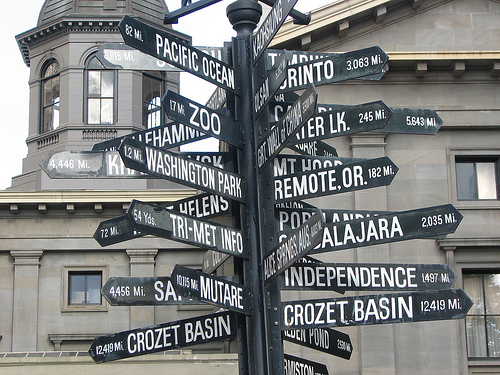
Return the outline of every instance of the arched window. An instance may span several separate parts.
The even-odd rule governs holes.
[[[152,128],[160,125],[164,123],[164,115],[161,104],[161,99],[163,95],[165,83],[164,80],[164,73],[158,71],[145,73],[143,75],[143,125],[147,128]]]
[[[91,56],[87,62],[86,67],[86,82],[85,86],[86,94],[86,100],[85,123],[90,124],[114,124],[115,122],[115,80],[116,72],[113,70],[106,70],[105,68],[95,56]]]
[[[59,65],[55,60],[46,65],[42,72],[42,120],[40,133],[44,133],[56,129],[59,125],[60,97],[60,86]]]

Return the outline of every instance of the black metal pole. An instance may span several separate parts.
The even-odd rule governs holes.
[[[240,122],[244,140],[244,149],[239,151],[239,172],[247,183],[247,202],[241,208],[241,219],[242,229],[246,235],[250,251],[250,258],[243,267],[245,285],[250,286],[252,293],[252,316],[246,318],[246,343],[243,348],[239,348],[240,374],[268,374],[268,362],[266,344],[265,300],[263,291],[261,259],[263,250],[261,242],[259,206],[258,172],[256,158],[257,135],[252,113],[252,62],[250,50],[252,34],[258,23],[262,13],[262,6],[253,0],[238,0],[227,7],[227,17],[238,34],[233,40],[233,63],[241,92],[240,96],[235,99],[235,117]]]

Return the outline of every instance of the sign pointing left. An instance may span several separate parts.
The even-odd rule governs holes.
[[[245,203],[245,185],[243,179],[238,175],[194,160],[181,154],[151,146],[142,142],[127,137],[122,142],[118,150],[125,165],[130,168],[146,173],[153,176],[162,178],[201,190],[219,195]]]
[[[236,319],[234,313],[227,311],[208,315],[166,323],[144,328],[140,328],[94,338],[88,353],[96,363],[106,362],[179,348],[232,338],[237,335]]]
[[[166,62],[183,70],[234,93],[239,95],[239,90],[235,85],[235,76],[234,71],[230,66],[198,49],[187,44],[182,40],[174,35],[166,31],[152,27],[129,16],[124,16],[118,26],[125,43],[156,58]]]
[[[230,227],[226,226],[206,220],[196,219],[190,216],[155,205],[133,200],[128,208],[126,213],[134,228],[140,232],[197,246],[248,259],[249,255],[241,232]]]

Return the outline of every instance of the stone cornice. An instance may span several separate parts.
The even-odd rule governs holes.
[[[130,203],[131,199],[136,199],[147,202],[160,202],[173,201],[190,197],[196,194],[196,190],[181,189],[177,190],[171,189],[150,189],[146,190],[8,190],[0,191],[0,205],[41,204],[98,203]]]

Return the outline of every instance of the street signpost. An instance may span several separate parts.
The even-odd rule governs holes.
[[[233,68],[221,61],[187,44],[172,33],[167,32],[166,29],[157,29],[146,24],[129,16],[124,16],[118,26],[125,43],[139,50],[188,72],[205,80],[221,87],[235,94],[239,94],[239,89],[235,85],[235,77]]]
[[[216,341],[233,338],[237,333],[236,321],[234,313],[227,311],[193,318],[175,321],[144,328],[140,328],[108,335],[96,337],[93,341],[89,350],[89,354],[96,363],[108,362],[115,360],[180,348]]]
[[[184,299],[176,293],[170,277],[111,277],[101,289],[101,293],[106,299],[111,306],[133,306],[172,305],[187,304],[191,303],[188,299]]]
[[[344,297],[329,299],[320,299],[282,302],[282,315],[281,326],[283,330],[328,327],[355,326],[377,324],[415,322],[457,319],[463,318],[472,305],[472,301],[462,289],[448,289],[435,291],[385,294]]]
[[[198,162],[184,155],[148,145],[142,142],[129,138],[125,138],[122,142],[118,150],[125,165],[130,168],[146,173],[153,176],[162,178],[201,190],[219,195],[245,203],[245,184],[241,176],[227,171]]]
[[[350,359],[353,348],[349,335],[339,331],[329,328],[315,328],[311,329],[295,329],[283,330],[282,335],[284,340],[310,348],[345,359]]]
[[[308,374],[321,375],[329,375],[327,367],[323,364],[287,354],[284,354],[284,375]]]
[[[285,273],[285,280],[283,289],[298,290],[333,290],[342,289],[346,291],[424,291],[446,289],[451,288],[457,277],[447,265],[437,264],[357,264],[335,263],[294,263]]]
[[[449,289],[456,277],[445,265],[321,263],[306,257],[310,253],[319,253],[442,235],[454,232],[463,217],[451,204],[402,212],[317,210],[302,199],[389,185],[399,168],[387,157],[369,160],[338,157],[336,149],[320,140],[365,131],[379,131],[415,134],[434,134],[443,123],[432,110],[390,109],[381,101],[352,106],[318,105],[316,86],[351,79],[379,79],[387,70],[387,54],[378,46],[340,54],[307,52],[271,52],[261,59],[272,39],[289,14],[306,22],[306,17],[292,10],[297,0],[264,0],[273,7],[254,35],[262,10],[258,2],[238,0],[227,7],[227,15],[237,35],[217,57],[205,53],[171,31],[155,28],[126,15],[118,25],[125,43],[151,56],[156,64],[169,64],[215,84],[217,88],[205,107],[170,91],[162,101],[170,115],[181,123],[146,130],[127,137],[99,144],[88,159],[58,156],[43,162],[49,175],[102,177],[105,156],[117,149],[124,169],[132,174],[162,178],[207,192],[197,198],[158,206],[133,200],[125,216],[102,222],[95,234],[96,240],[103,246],[148,234],[208,249],[203,260],[203,272],[176,265],[171,277],[111,278],[101,291],[112,304],[128,305],[181,303],[180,295],[233,310],[95,338],[89,353],[97,363],[223,339],[238,338],[240,374],[293,374],[306,371],[318,374],[329,374],[325,365],[283,354],[283,339],[349,360],[353,349],[349,336],[327,327],[440,320],[464,318],[473,301],[460,289]],[[399,293],[281,302],[282,289],[293,289],[338,291],[395,290]],[[206,136],[214,136],[230,145],[229,161],[221,161],[221,153],[208,155],[175,153],[166,149]],[[181,9],[165,16],[165,22],[175,22],[177,18],[218,1],[200,0],[193,3],[185,0]],[[238,230],[205,219],[234,208],[239,217],[232,217]],[[231,256],[237,282],[211,274]],[[137,69],[135,53],[102,56],[127,61],[129,69]],[[278,155],[286,147],[311,157]],[[267,61],[273,53],[277,58],[273,67]],[[231,167],[231,160],[237,161],[237,170]],[[300,98],[293,90],[304,90]]]
[[[169,90],[162,99],[162,103],[168,116],[174,120],[199,131],[235,146],[241,148],[243,147],[243,141],[239,123],[230,117],[222,115],[211,109],[188,99],[170,90]]]
[[[197,219],[163,207],[134,200],[133,199],[126,213],[134,228],[140,232],[197,246],[248,259],[248,249],[241,232],[230,227],[206,220]]]
[[[250,288],[246,286],[212,275],[182,266],[177,264],[174,268],[171,275],[173,285],[175,290],[179,295],[199,301],[209,303],[236,312],[251,315],[251,311]]]
[[[398,171],[398,167],[387,157],[383,157],[348,164],[274,177],[274,193],[276,203],[285,202],[290,200],[303,199],[360,190],[380,186],[384,186],[390,184]]]
[[[314,86],[309,86],[278,123],[269,132],[258,146],[257,150],[258,156],[258,166],[260,171],[283,149],[292,138],[315,112],[317,96],[317,92]]]
[[[319,210],[299,227],[291,232],[290,234],[265,256],[263,262],[265,283],[268,283],[282,273],[296,261],[306,255],[310,251],[322,240],[323,236],[324,220],[320,210]]]

